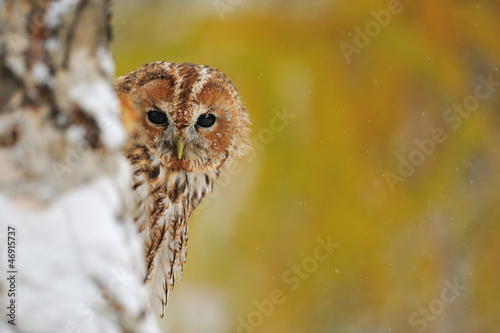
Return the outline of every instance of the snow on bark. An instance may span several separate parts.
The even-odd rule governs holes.
[[[133,202],[130,191],[130,168],[120,150],[126,136],[120,120],[118,103],[111,84],[114,67],[109,47],[109,0],[50,0],[44,1],[0,0],[0,282],[1,332],[158,332],[154,318],[147,310],[147,297],[143,283],[144,267],[141,244],[132,221]],[[16,310],[7,309],[13,303]]]

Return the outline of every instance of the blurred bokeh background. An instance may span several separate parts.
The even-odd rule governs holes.
[[[122,0],[113,2],[114,50],[118,76],[136,69],[145,63],[160,60],[206,64],[222,70],[236,83],[253,122],[254,154],[241,158],[232,173],[223,175],[214,194],[201,205],[190,223],[189,253],[182,283],[178,283],[170,299],[162,326],[166,332],[184,333],[401,332],[498,332],[500,321],[500,81],[500,0],[455,1],[315,0],[226,0],[128,1]]]

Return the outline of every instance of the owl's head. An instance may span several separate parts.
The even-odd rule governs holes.
[[[133,142],[147,147],[164,165],[169,170],[175,171],[184,170],[189,172],[208,171],[218,171],[225,162],[242,153],[248,146],[247,138],[249,121],[247,113],[241,102],[237,88],[223,73],[211,67],[185,63],[157,62],[145,65],[136,71],[118,78],[115,87],[119,98],[122,103],[122,112],[125,125],[131,136]]]

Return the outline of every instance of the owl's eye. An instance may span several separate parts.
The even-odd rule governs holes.
[[[206,114],[199,117],[196,123],[198,126],[205,127],[211,127],[215,122],[216,121],[216,117],[212,114]]]
[[[159,111],[155,111],[153,110],[148,112],[148,118],[151,123],[159,125],[163,125],[168,124],[168,119],[165,113]]]

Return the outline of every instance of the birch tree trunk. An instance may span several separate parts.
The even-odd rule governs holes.
[[[157,332],[155,321],[148,311],[146,295],[141,278],[143,274],[142,250],[131,217],[133,207],[129,186],[130,170],[120,151],[126,135],[120,121],[119,106],[111,84],[114,74],[114,64],[110,51],[109,0],[0,0],[0,280],[1,332]]]

